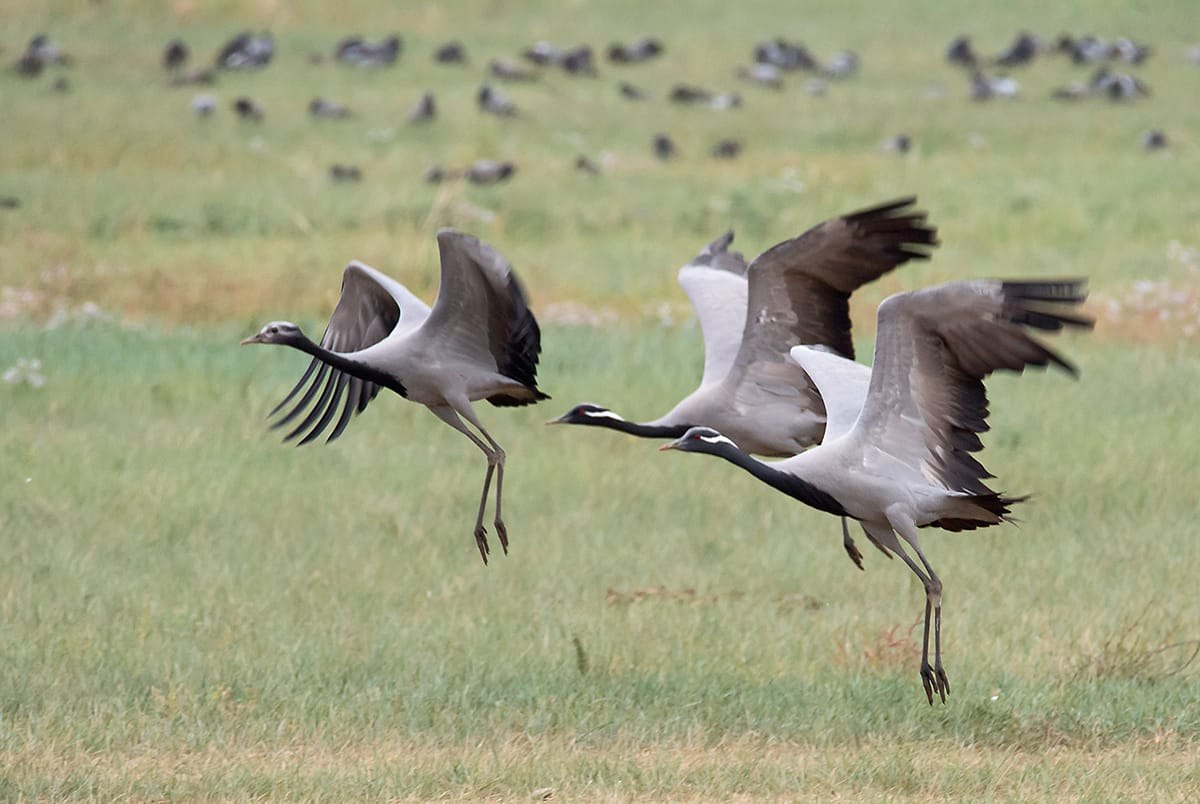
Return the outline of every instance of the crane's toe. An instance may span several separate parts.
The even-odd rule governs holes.
[[[844,542],[845,549],[849,557],[852,561],[860,570],[864,570],[863,560],[863,556],[852,539],[847,536]]]
[[[494,521],[494,525],[504,553],[506,556],[508,552],[508,540],[506,527],[502,520],[497,517]]]
[[[484,564],[488,564],[488,555],[490,551],[485,528],[481,525],[477,525],[474,533],[477,546]]]
[[[943,668],[939,667],[934,670],[927,662],[923,662],[920,672],[925,693],[929,703],[932,707],[935,693],[940,697],[941,702],[945,703],[950,690],[948,680]]]

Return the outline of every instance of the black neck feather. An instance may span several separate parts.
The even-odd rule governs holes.
[[[578,421],[577,423],[611,429],[642,438],[673,439],[681,437],[692,425],[685,424],[679,425],[651,425],[605,416],[597,416]]]
[[[350,359],[338,353],[326,349],[315,343],[301,332],[298,338],[288,344],[309,354],[333,368],[355,377],[389,389],[403,397],[407,397],[407,391],[401,382],[393,376],[367,364]]]
[[[832,495],[795,475],[775,469],[771,465],[755,459],[741,450],[728,444],[722,443],[713,446],[713,453],[744,469],[761,481],[775,488],[785,494],[816,509],[838,516],[847,516],[845,509]]]

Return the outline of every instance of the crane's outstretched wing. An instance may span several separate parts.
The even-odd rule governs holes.
[[[706,246],[698,256],[679,270],[677,280],[690,300],[699,322],[704,343],[705,357],[701,385],[720,380],[727,374],[735,359],[741,342],[744,325],[748,291],[746,276],[747,265],[741,253],[728,251],[734,236],[732,229]]]
[[[780,397],[795,396],[799,406],[823,414],[822,403],[806,374],[787,358],[791,347],[800,344],[822,344],[848,360],[854,356],[849,315],[849,297],[854,290],[912,259],[927,259],[938,243],[935,228],[927,224],[925,212],[911,208],[916,199],[909,197],[831,219],[765,251],[748,268],[748,303],[739,352],[724,382],[725,392],[746,411]]]
[[[479,371],[494,371],[515,381],[513,392],[493,395],[487,399],[498,406],[517,406],[529,404],[548,397],[536,389],[536,372],[540,348],[540,328],[528,306],[524,289],[507,261],[492,247],[476,238],[451,229],[442,229],[437,233],[441,263],[441,286],[430,316],[421,331],[450,360]]]
[[[1029,329],[1055,332],[1067,327],[1090,328],[1094,321],[1075,310],[1086,298],[1085,279],[1057,281],[960,281],[889,297],[880,305],[873,369],[867,399],[851,435],[873,451],[866,459],[921,467],[922,474],[941,483],[949,490],[978,495],[995,494],[983,481],[992,476],[972,454],[983,448],[978,434],[987,431],[988,402],[983,379],[1000,369],[1021,373],[1026,367],[1054,364],[1075,376],[1076,367],[1030,335]]]
[[[430,314],[430,308],[400,283],[361,262],[353,261],[344,269],[341,295],[320,343],[323,348],[339,352],[355,352],[379,342],[394,332],[408,331],[422,324]],[[356,411],[361,412],[378,393],[379,385],[344,374],[314,358],[297,384],[269,415],[275,416],[303,389],[303,395],[288,412],[272,425],[275,429],[284,426],[307,410],[307,415],[284,439],[289,440],[307,431],[300,444],[308,443],[321,435],[337,415],[337,420],[327,442],[340,436]],[[344,393],[345,401],[338,416]]]
[[[789,358],[803,369],[816,387],[826,410],[826,423],[821,443],[827,443],[850,431],[860,415],[866,399],[871,379],[871,368],[833,353],[822,347],[799,345],[790,349]]]

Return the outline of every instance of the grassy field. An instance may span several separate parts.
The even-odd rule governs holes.
[[[1196,386],[1200,386],[1200,219],[1197,69],[1183,58],[1200,17],[1191,3],[1009,3],[1002,12],[921,1],[885,13],[874,4],[694,4],[684,21],[667,4],[454,2],[420,4],[236,2],[20,2],[7,7],[0,59],[8,63],[43,29],[74,55],[69,91],[0,73],[0,193],[21,203],[0,211],[0,372],[35,358],[45,384],[0,384],[0,798],[647,799],[1193,799],[1200,795],[1200,678],[1190,658],[1200,642]],[[648,419],[691,388],[699,371],[700,341],[673,270],[728,226],[750,255],[830,214],[916,192],[944,239],[931,263],[906,267],[855,298],[861,353],[869,356],[874,305],[889,292],[965,276],[1090,276],[1097,331],[1058,344],[1083,368],[1079,383],[1058,373],[994,379],[986,462],[1004,490],[1033,494],[1017,526],[923,538],[946,585],[947,706],[928,707],[917,679],[921,590],[909,572],[872,551],[862,574],[843,555],[838,525],[714,461],[666,454],[612,433],[543,428],[541,422],[587,399]],[[483,464],[474,448],[418,407],[381,397],[335,446],[281,447],[262,419],[304,367],[302,355],[235,345],[267,319],[292,318],[317,329],[336,299],[340,266],[363,258],[432,299],[438,281],[433,231],[454,224],[495,243],[518,267],[545,327],[540,382],[555,399],[532,409],[482,411],[510,455],[505,507],[513,553],[482,567],[469,532]],[[1050,59],[1019,73],[1025,96],[1011,103],[971,104],[964,79],[941,62],[945,42],[963,31],[994,53],[1022,28],[1131,36],[1157,47],[1141,74],[1155,94],[1130,105],[1052,103],[1050,88],[1087,72]],[[539,39],[595,45],[657,33],[669,50],[660,62],[506,88],[526,113],[511,122],[481,117],[472,102],[487,60]],[[157,64],[162,43],[178,33],[203,60],[240,28],[272,28],[280,53],[266,72],[222,76],[212,89],[223,105],[211,121],[192,119],[189,89],[168,88]],[[739,85],[731,73],[759,39],[778,34],[805,39],[821,56],[849,46],[862,52],[863,75],[815,99],[793,78],[781,94]],[[394,30],[407,38],[398,67],[366,73],[307,61],[345,34]],[[424,184],[425,168],[484,157],[515,160],[518,176],[500,187]],[[673,107],[661,99],[677,79],[744,93],[743,109],[727,112]],[[443,118],[419,131],[402,119],[423,89],[437,92]],[[311,122],[304,110],[315,94],[347,102],[354,120]],[[237,122],[227,106],[241,93],[261,99],[268,117],[259,127]],[[467,43],[470,67],[434,66],[431,50],[452,37]],[[660,165],[648,148],[655,131],[675,136],[682,156]],[[740,160],[715,162],[706,149],[728,135],[745,140]],[[633,107],[616,94],[621,78],[643,85],[657,100]],[[1137,137],[1156,126],[1172,139],[1167,153],[1143,154]],[[332,162],[361,165],[361,185],[330,184]],[[903,131],[915,138],[909,155],[880,152],[881,139]],[[570,165],[581,152],[603,162],[603,176],[577,176]]]

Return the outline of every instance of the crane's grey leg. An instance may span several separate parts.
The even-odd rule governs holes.
[[[863,557],[850,535],[848,528],[847,518],[844,515],[841,519],[841,523],[844,539],[844,548],[849,557],[852,561],[860,570],[864,570],[863,563]]]
[[[495,452],[468,428],[453,408],[444,405],[429,407],[433,413],[453,428],[464,434],[483,451],[487,457],[488,463],[475,524],[474,535],[483,563],[487,564],[490,550],[485,530],[482,523],[489,489],[496,464]]]
[[[503,449],[490,435],[483,426],[468,403],[464,408],[459,411],[468,421],[476,427],[492,448],[492,452],[489,458],[489,475],[494,466],[496,474],[495,515],[493,523],[505,554],[508,552],[508,545],[507,530],[502,518],[502,489],[506,455]]]
[[[934,590],[934,629],[935,651],[934,671],[940,681],[945,695],[950,692],[949,684],[942,664],[940,638],[940,634],[942,603],[942,582],[931,566],[919,545],[914,543],[913,546],[921,562],[927,571]]]
[[[922,652],[921,675],[927,697],[932,706],[934,692],[944,701],[951,689],[941,661],[940,642],[940,630],[942,583],[933,571],[920,548],[915,526],[908,517],[899,515],[894,517],[889,516],[889,521],[902,538],[912,546],[919,556],[924,567],[924,572],[901,547],[897,551],[902,559],[923,582],[926,594],[926,601]],[[935,633],[935,662],[931,668],[928,660],[931,613],[936,624]]]

